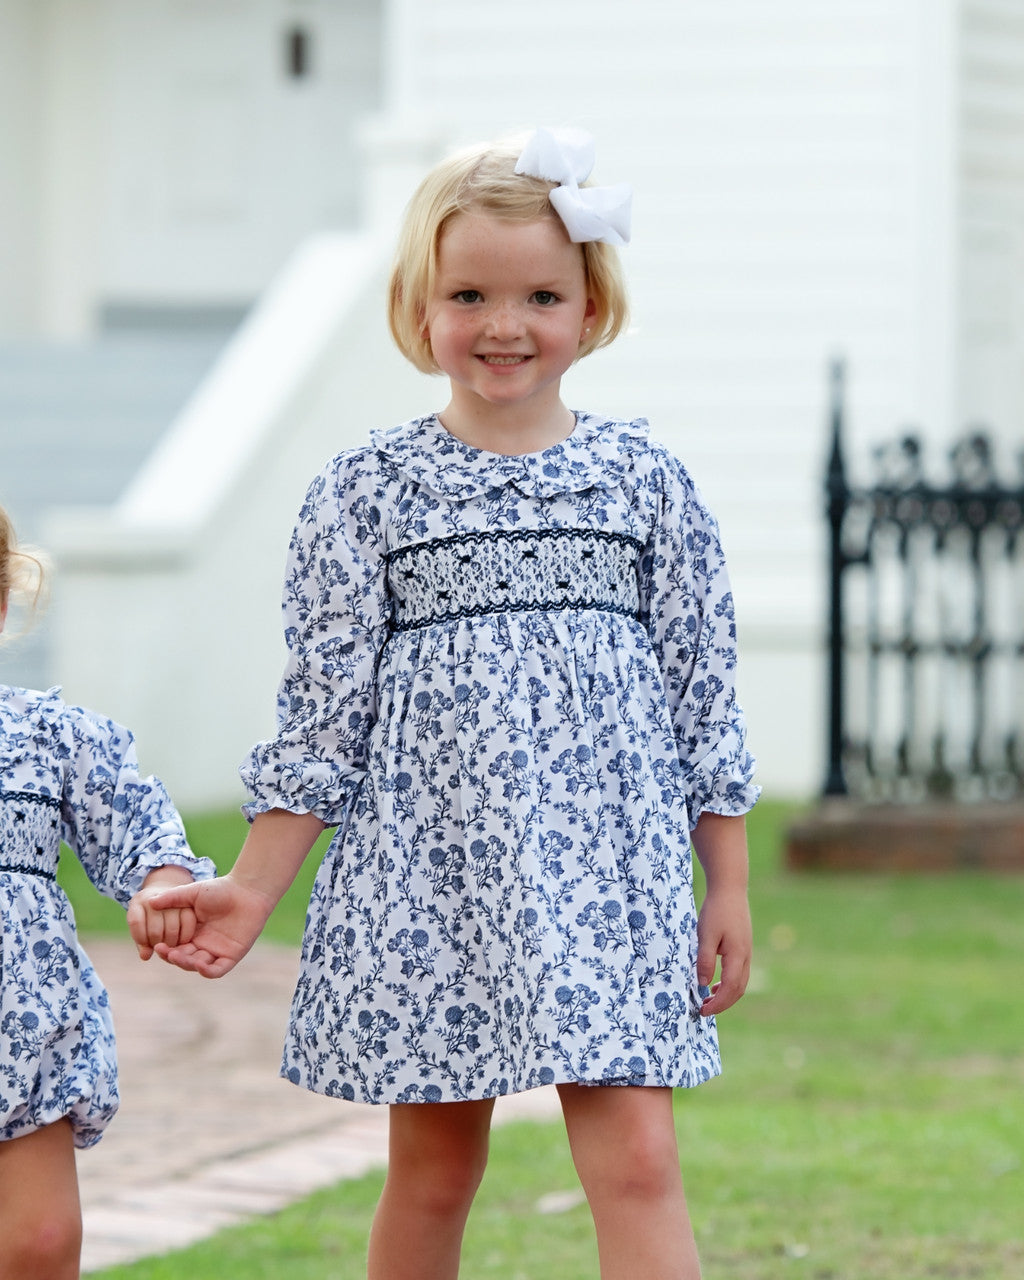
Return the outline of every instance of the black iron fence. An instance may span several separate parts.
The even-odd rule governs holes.
[[[842,365],[832,367],[832,449],[826,479],[831,552],[829,765],[824,787],[825,795],[850,795],[867,802],[1015,800],[1024,796],[1024,450],[1018,459],[1017,481],[1001,480],[991,440],[980,430],[963,437],[949,452],[947,482],[934,482],[921,440],[910,434],[875,451],[875,483],[859,488],[848,481],[843,438],[844,394]]]

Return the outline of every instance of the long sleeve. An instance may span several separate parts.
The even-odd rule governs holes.
[[[113,721],[76,707],[64,707],[59,718],[63,783],[61,803],[61,836],[80,860],[95,888],[125,906],[140,888],[149,872],[162,865],[186,866],[196,880],[216,875],[212,862],[191,853],[180,816],[159,779],[141,776],[132,733]]]
[[[744,717],[736,696],[736,633],[733,600],[716,522],[681,464],[664,452],[650,486],[658,496],[655,530],[640,562],[641,604],[661,670],[684,778],[688,789],[691,826],[704,811],[727,815],[743,814],[754,804],[761,790],[753,784],[754,759],[747,749]]]
[[[249,818],[272,808],[313,813],[329,826],[341,823],[364,774],[368,739],[377,715],[375,679],[378,656],[387,636],[390,611],[378,500],[380,483],[365,451],[336,458],[310,485],[290,544],[284,590],[283,608],[288,656],[277,699],[278,731],[274,738],[258,743],[240,768],[241,776],[253,798],[244,808]]]

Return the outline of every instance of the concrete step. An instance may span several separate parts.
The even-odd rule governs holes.
[[[40,541],[49,509],[67,504],[106,505],[115,501],[213,363],[230,334],[227,330],[165,331],[108,333],[89,343],[0,342],[0,500],[14,521],[21,540]],[[59,682],[60,674],[49,670],[47,625],[44,615],[30,634],[0,649],[0,682],[36,686]]]

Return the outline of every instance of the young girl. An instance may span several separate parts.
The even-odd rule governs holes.
[[[278,737],[258,745],[242,770],[253,795],[251,833],[227,878],[156,899],[196,907],[197,933],[184,947],[156,946],[163,958],[211,977],[225,973],[246,952],[324,825],[338,828],[313,892],[282,1072],[295,1083],[340,1098],[390,1104],[390,1161],[370,1243],[370,1277],[454,1278],[466,1216],[484,1168],[494,1098],[543,1085],[557,1085],[574,1158],[595,1220],[604,1280],[689,1280],[700,1272],[680,1178],[670,1090],[704,1081],[720,1071],[714,1017],[743,994],[751,954],[743,815],[757,797],[734,688],[734,614],[716,527],[680,463],[649,440],[645,420],[614,421],[565,407],[560,380],[573,361],[612,341],[626,320],[616,245],[628,238],[628,188],[583,188],[593,154],[585,136],[541,131],[525,147],[488,146],[445,162],[418,189],[407,212],[390,289],[390,324],[399,346],[418,368],[447,375],[451,395],[444,409],[385,432],[330,462],[310,487],[291,546],[284,601],[289,659],[280,692]],[[690,830],[708,882],[699,919],[694,908]]]
[[[35,692],[0,685],[0,1280],[63,1280],[79,1276],[81,1221],[74,1149],[96,1143],[118,1107],[114,1034],[106,992],[77,940],[71,906],[55,880],[61,839],[69,843],[98,889],[129,907],[136,929],[169,944],[187,939],[195,922],[189,911],[149,913],[148,898],[155,889],[214,874],[213,864],[190,853],[179,817],[158,780],[140,777],[131,734],[111,721],[62,703],[57,691]],[[5,625],[11,593],[24,594],[34,603],[42,579],[39,559],[17,546],[9,518],[0,508],[0,632]]]

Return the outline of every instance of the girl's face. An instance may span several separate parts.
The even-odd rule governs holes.
[[[559,379],[577,357],[583,333],[597,309],[587,294],[582,249],[570,240],[556,217],[518,223],[483,214],[466,213],[453,216],[440,237],[436,277],[423,324],[436,362],[452,383],[452,406],[471,410],[479,421],[481,411],[523,407],[539,413],[560,408]]]

